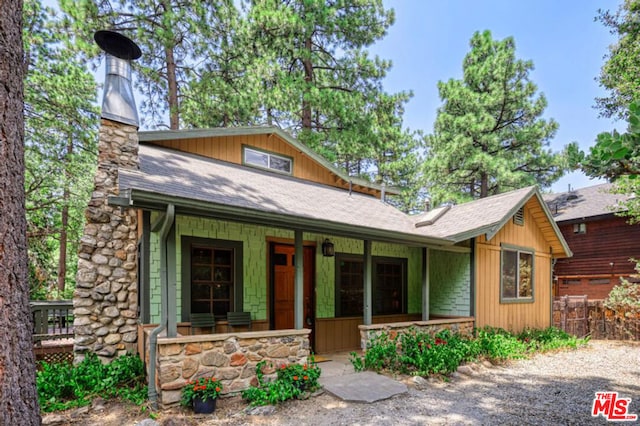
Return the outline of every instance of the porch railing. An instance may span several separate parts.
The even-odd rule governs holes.
[[[58,300],[56,301],[31,301],[30,303],[33,319],[34,327],[33,334],[34,344],[37,345],[44,341],[68,339],[73,337],[73,304],[72,300]]]

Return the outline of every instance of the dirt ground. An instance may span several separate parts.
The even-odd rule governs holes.
[[[612,341],[593,341],[583,348],[537,355],[530,359],[515,361],[505,366],[495,366],[479,363],[460,370],[447,380],[395,377],[407,385],[409,392],[371,404],[344,402],[327,393],[321,393],[307,400],[292,401],[279,405],[271,413],[264,415],[251,415],[246,413],[247,404],[240,397],[222,398],[218,401],[216,412],[210,415],[194,415],[191,410],[179,408],[153,414],[147,409],[129,404],[114,402],[94,401],[93,406],[44,416],[43,425],[134,426],[153,426],[144,420],[152,418],[161,426],[219,425],[337,425],[498,424],[532,424],[536,425],[579,424],[607,424],[603,416],[591,417],[591,409],[596,391],[618,392],[621,398],[630,398],[629,413],[640,414],[640,343]]]

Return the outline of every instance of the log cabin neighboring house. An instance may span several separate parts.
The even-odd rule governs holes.
[[[554,296],[575,295],[586,295],[591,299],[605,299],[613,287],[620,282],[620,277],[628,277],[634,273],[635,263],[630,261],[631,258],[640,259],[640,224],[629,224],[627,218],[615,214],[621,210],[620,203],[629,198],[621,194],[611,193],[612,184],[606,183],[557,194],[546,194],[544,198],[566,240],[574,254],[571,258],[557,259],[554,269]]]
[[[181,389],[190,379],[211,373],[222,379],[227,393],[248,388],[258,361],[301,362],[310,354],[358,349],[377,326],[443,328],[471,332],[473,327],[494,326],[516,331],[552,325],[551,261],[572,255],[537,187],[529,187],[460,205],[440,207],[411,217],[387,203],[386,196],[397,191],[347,176],[280,128],[264,127],[138,132],[136,107],[129,98],[126,114],[111,109],[110,96],[119,96],[107,79],[99,137],[99,162],[80,246],[76,290],[74,294],[74,350],[77,361],[92,351],[106,361],[131,350],[140,353],[148,366],[150,402],[170,405],[179,402]],[[108,39],[121,37],[105,31],[103,48],[128,60],[135,56],[135,46],[126,38],[123,48]],[[116,88],[126,85],[126,67],[106,65],[107,73],[118,72]],[[235,320],[241,315],[247,321],[242,325]]]

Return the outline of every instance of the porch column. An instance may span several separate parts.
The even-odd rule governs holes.
[[[372,270],[371,247],[371,240],[364,240],[364,257],[363,270],[364,290],[363,294],[364,300],[363,307],[364,305],[364,325],[372,325]]]
[[[300,230],[295,230],[295,266],[294,311],[294,325],[295,329],[302,329],[304,324],[303,322],[304,310],[303,306],[304,284],[304,279],[303,262],[304,258],[303,243],[303,232]]]
[[[430,289],[429,280],[429,248],[425,246],[422,250],[422,321],[429,321],[429,293]]]

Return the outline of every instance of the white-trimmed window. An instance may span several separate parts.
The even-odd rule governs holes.
[[[243,149],[243,160],[244,164],[270,170],[287,174],[292,174],[293,162],[292,158],[244,146]]]
[[[501,254],[501,278],[500,282],[501,288],[501,302],[522,302],[533,301],[534,295],[534,250],[504,245],[503,244]]]

